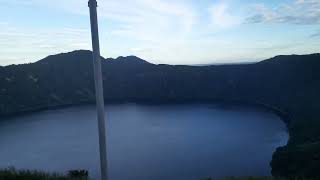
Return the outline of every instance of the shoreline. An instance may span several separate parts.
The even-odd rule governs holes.
[[[225,100],[221,99],[209,100],[156,100],[111,100],[105,99],[105,105],[109,105],[126,104],[132,103],[140,105],[172,105],[195,104],[214,104],[218,105],[237,106],[245,106],[257,108],[261,108],[270,112],[274,113],[279,116],[284,123],[288,126],[291,120],[289,113],[284,111],[279,108],[263,103],[238,100]],[[89,101],[85,101],[83,102],[79,102],[60,104],[44,106],[34,107],[24,109],[0,114],[0,118],[9,118],[24,115],[30,114],[43,111],[60,109],[77,106],[95,105],[95,102]]]

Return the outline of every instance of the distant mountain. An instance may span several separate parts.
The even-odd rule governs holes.
[[[118,102],[175,103],[179,102],[220,101],[248,103],[262,105],[282,115],[289,128],[290,138],[288,145],[277,149],[271,162],[273,175],[278,176],[300,175],[309,176],[320,176],[320,115],[319,111],[320,107],[320,54],[312,54],[310,55],[301,55],[279,56],[260,62],[251,64],[229,65],[191,66],[154,65],[135,56],[121,57],[114,59],[102,59],[105,100],[109,102]],[[35,63],[19,65],[12,65],[0,68],[0,116],[16,114],[30,111],[83,103],[93,103],[95,99],[94,92],[92,58],[92,52],[83,50],[49,56]]]
[[[129,56],[125,57],[121,56],[115,59],[110,58],[106,60],[111,60],[111,61],[123,63],[136,64],[150,64],[150,63],[138,57],[134,56]]]

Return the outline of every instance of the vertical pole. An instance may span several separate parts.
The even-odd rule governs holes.
[[[101,180],[108,180],[107,167],[107,162],[106,139],[105,127],[104,114],[104,103],[103,86],[101,66],[100,52],[99,41],[98,29],[97,14],[97,1],[95,0],[89,0],[88,4],[90,11],[91,33],[92,37],[93,57],[94,74],[95,86],[96,95],[97,113],[98,122],[99,138],[100,161],[101,175]]]

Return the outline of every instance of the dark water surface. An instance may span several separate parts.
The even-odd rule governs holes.
[[[223,107],[216,105],[201,104],[179,105],[146,105],[124,104],[106,106],[106,113],[108,121],[108,143],[110,180],[136,179],[141,180],[168,180],[191,179],[198,180],[208,176],[216,177],[229,176],[257,175],[261,176],[270,175],[271,168],[269,164],[276,147],[286,144],[288,137],[285,125],[277,115],[255,108],[231,107]],[[86,106],[46,111],[12,118],[0,119],[0,168],[12,166],[19,168],[37,169],[49,171],[64,172],[71,169],[88,169],[91,175],[95,179],[99,177],[98,141],[96,115],[95,106]]]

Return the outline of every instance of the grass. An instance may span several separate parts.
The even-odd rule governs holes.
[[[84,170],[75,170],[67,171],[69,172],[65,175],[60,174],[56,173],[49,173],[41,171],[33,170],[17,170],[14,168],[8,168],[6,169],[0,170],[0,180],[90,180],[89,176],[88,175],[88,171]],[[285,178],[267,177],[249,176],[247,177],[226,177],[225,180],[320,180],[320,177],[313,178],[295,177]],[[214,178],[208,177],[201,179],[204,180],[214,180]]]
[[[261,177],[257,176],[249,176],[247,177],[228,177],[224,179],[227,180],[320,180],[320,177],[314,177],[310,178],[304,177],[272,177],[264,176],[266,177],[262,176]],[[214,179],[209,179],[212,180]]]
[[[14,168],[8,168],[6,169],[0,170],[0,180],[89,180],[88,171],[84,170],[74,170],[70,171],[65,175],[60,174],[56,173],[50,173],[34,170],[17,170]]]

